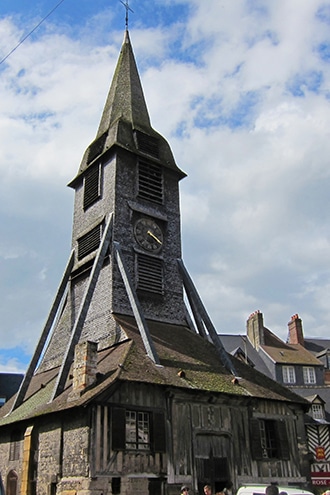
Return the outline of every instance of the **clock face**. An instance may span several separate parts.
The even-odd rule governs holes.
[[[163,243],[163,234],[161,229],[157,223],[151,219],[147,218],[141,218],[135,223],[134,230],[134,234],[138,244],[146,250],[153,252],[157,252],[161,250]]]

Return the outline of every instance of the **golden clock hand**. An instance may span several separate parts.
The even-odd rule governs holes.
[[[159,240],[157,236],[155,236],[149,229],[147,232],[148,236],[149,235],[155,239],[161,246],[162,242],[162,241]]]

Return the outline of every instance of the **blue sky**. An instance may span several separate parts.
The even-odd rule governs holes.
[[[265,325],[285,340],[291,315],[299,313],[307,336],[328,337],[330,317],[330,138],[330,3],[318,0],[235,0],[153,0],[130,0],[129,30],[153,126],[169,140],[178,164],[188,175],[181,184],[183,258],[215,325],[220,333],[245,333],[246,318],[255,310],[263,311]],[[0,194],[2,199],[0,209],[0,371],[24,371],[36,344],[69,256],[74,194],[66,185],[76,174],[85,149],[94,138],[123,38],[125,26],[125,9],[119,0],[65,0],[0,67]],[[0,59],[5,57],[59,2],[2,0],[0,8]]]

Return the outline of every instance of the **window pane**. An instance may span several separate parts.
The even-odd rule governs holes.
[[[312,384],[316,382],[315,373],[315,371],[313,367],[304,367],[303,370],[304,383],[307,384]]]
[[[275,421],[271,420],[260,420],[260,427],[261,441],[262,453],[264,458],[275,458],[278,456],[277,441],[276,434]]]
[[[282,370],[283,378],[283,382],[286,383],[294,383],[296,382],[295,375],[295,370],[293,366],[283,366]]]
[[[148,449],[149,447],[149,418],[147,413],[139,412],[138,415],[138,441],[139,447],[137,448]]]
[[[149,417],[149,413],[145,412],[126,411],[126,447],[132,449],[142,450],[146,450],[150,449],[150,436]]]
[[[136,413],[133,411],[126,411],[126,444],[128,448],[136,448]]]
[[[313,404],[312,407],[312,415],[314,419],[324,419],[324,410],[322,405],[320,404]]]

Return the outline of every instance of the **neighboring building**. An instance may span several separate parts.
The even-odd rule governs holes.
[[[304,337],[302,321],[296,313],[288,323],[288,339],[285,343],[264,326],[262,313],[258,311],[249,316],[247,323],[247,335],[222,335],[221,339],[226,350],[235,356],[269,377],[286,386],[309,401],[311,407],[305,417],[305,424],[311,463],[311,477],[314,487],[330,486],[330,339],[316,339]]]
[[[14,373],[0,373],[0,407],[2,407],[18,390],[23,379],[24,374]]]
[[[177,167],[168,143],[151,126],[129,37],[126,33],[96,138],[87,149],[77,174],[70,184],[75,192],[72,244],[72,251],[50,313],[19,391],[0,411],[0,467],[8,495],[92,495],[178,495],[181,484],[189,484],[194,492],[201,491],[204,483],[210,483],[216,492],[232,481],[235,488],[244,483],[268,483],[276,478],[281,484],[309,485],[309,465],[303,415],[308,410],[308,401],[226,353],[181,259],[179,181],[186,175]],[[184,288],[190,303],[198,333],[192,327],[184,301]]]

